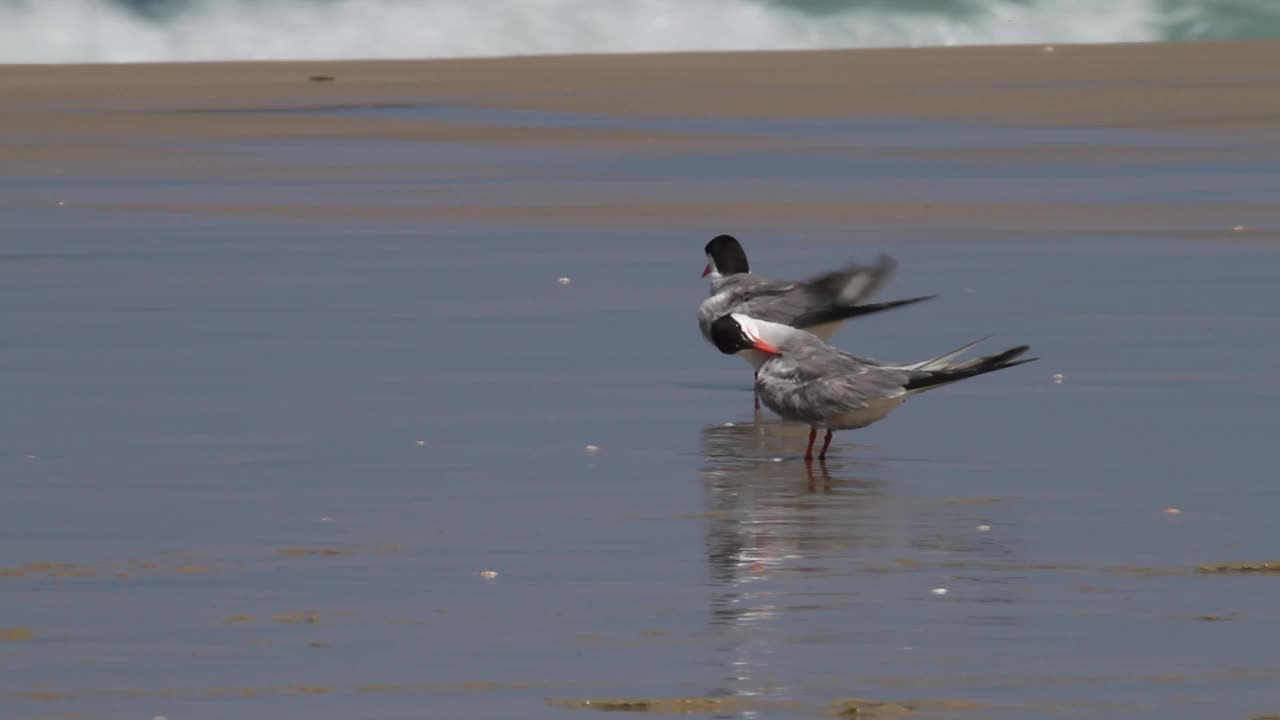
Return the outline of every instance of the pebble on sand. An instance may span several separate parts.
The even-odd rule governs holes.
[[[1233,227],[1233,230],[1237,232],[1241,232],[1247,229],[1247,227],[1243,225],[1237,225]]]
[[[562,286],[569,286],[572,282],[571,278],[566,276],[558,277],[557,283]]]
[[[488,580],[492,580],[498,577],[498,572],[493,570],[482,570],[477,573],[478,576],[484,579]]]
[[[948,594],[948,589],[941,587],[937,588],[933,588],[930,592],[934,595],[941,596]]]
[[[1064,379],[1064,375],[1060,373],[1056,373],[1052,375],[1052,382],[1055,384],[1062,384]]]
[[[991,525],[985,524],[981,524],[976,527],[976,531],[983,533],[990,532],[992,528],[991,529]]]
[[[593,444],[589,444],[584,447],[584,451],[586,454],[593,455],[599,452],[600,448]]]
[[[425,446],[425,441],[421,440],[419,440],[415,442],[415,446],[421,447]]]
[[[1178,508],[1174,507],[1169,507],[1164,509],[1163,513],[1170,515],[1178,515],[1182,514],[1182,510]]]
[[[1055,46],[1051,45],[1047,45],[1042,47],[1042,52],[1047,53],[1051,53],[1055,52]]]

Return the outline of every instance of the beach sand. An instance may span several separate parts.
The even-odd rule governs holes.
[[[1119,156],[1144,167],[1256,159],[1255,148],[1272,142],[1280,109],[1280,42],[1225,43],[554,57],[470,60],[7,67],[1,79],[0,159],[11,172],[129,177],[141,181],[200,177],[231,183],[239,176],[286,181],[319,171],[332,181],[404,174],[405,168],[375,149],[347,164],[312,157],[246,158],[245,144],[282,142],[466,144],[597,153],[702,154],[709,165],[732,153],[844,156],[856,164],[861,154],[986,167],[1099,165]],[[1117,200],[1102,207],[1068,193],[1009,202],[985,197],[966,202],[919,192],[920,183],[889,194],[835,177],[814,188],[813,178],[766,178],[746,163],[711,186],[691,180],[626,183],[636,173],[625,173],[602,188],[594,177],[548,177],[518,200],[472,179],[528,173],[519,163],[490,162],[483,169],[420,153],[415,175],[459,180],[466,192],[416,203],[388,196],[375,203],[233,201],[118,192],[61,198],[100,207],[159,208],[233,215],[334,217],[402,221],[499,219],[561,224],[722,222],[726,218],[784,225],[805,218],[833,223],[934,221],[979,227],[1130,227],[1161,215],[1197,234],[1240,224],[1274,226],[1275,203],[1191,198],[1173,207]],[[990,136],[975,142],[894,138],[879,144],[876,131],[902,121],[921,136],[920,122],[990,128]],[[831,137],[830,123],[863,124],[870,131],[855,139]],[[1079,128],[1115,131],[1110,143],[1079,142]],[[20,187],[4,203],[44,202]],[[1030,129],[1042,131],[1033,144],[1004,141]],[[1151,133],[1139,143],[1127,142],[1123,132]]]
[[[1272,128],[1267,118],[1280,110],[1274,89],[1279,41],[1217,43],[976,47],[787,52],[563,56],[414,61],[150,64],[70,66],[8,66],[0,84],[6,103],[71,103],[82,109],[135,102],[151,108],[219,109],[324,106],[359,103],[438,102],[564,112],[650,116],[819,117],[916,117],[1110,127],[1242,130]],[[202,123],[180,120],[174,125],[200,136]]]
[[[0,717],[564,718],[590,709],[764,716],[1250,718],[1280,712],[1274,475],[1280,317],[1274,299],[1280,235],[1280,42],[515,58],[486,60],[25,67],[0,70],[0,483]],[[900,266],[881,299],[939,293],[939,300],[861,321],[834,337],[837,345],[887,361],[927,358],[993,332],[989,352],[1027,341],[1041,361],[930,393],[868,430],[838,434],[829,466],[808,468],[797,459],[808,430],[751,414],[748,367],[705,346],[693,325],[707,238],[735,232],[765,275],[793,278],[888,252]]]

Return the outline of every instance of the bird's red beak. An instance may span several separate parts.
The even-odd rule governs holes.
[[[701,277],[705,278],[708,275],[712,273],[712,266],[709,262],[705,267],[702,273]]]
[[[754,349],[767,354],[774,355],[780,354],[780,350],[776,347],[760,339],[756,339],[754,342]]]

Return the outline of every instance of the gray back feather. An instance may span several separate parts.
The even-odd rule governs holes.
[[[774,411],[787,418],[814,423],[846,411],[866,408],[872,401],[900,396],[913,372],[903,369],[883,366],[837,350],[809,333],[797,332],[781,348],[782,354],[772,358],[759,369],[757,383],[761,390],[761,397]]]

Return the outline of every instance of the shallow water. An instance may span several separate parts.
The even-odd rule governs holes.
[[[3,210],[9,225],[0,246],[0,385],[7,409],[0,417],[0,713],[5,717],[565,717],[607,699],[715,698],[680,707],[723,717],[818,718],[849,696],[907,705],[930,717],[1245,717],[1280,711],[1280,576],[1196,573],[1199,563],[1280,561],[1275,517],[1280,338],[1272,245],[1168,240],[1174,222],[1153,216],[1141,229],[1032,229],[1016,238],[961,229],[878,226],[857,240],[819,220],[780,236],[726,220],[763,272],[788,278],[889,251],[901,266],[884,299],[937,292],[941,299],[842,329],[837,344],[883,360],[927,358],[993,332],[988,351],[1028,341],[1042,361],[925,395],[870,429],[839,434],[826,467],[799,462],[807,430],[752,414],[748,366],[705,345],[694,327],[705,232],[684,227],[579,229],[509,222],[420,225],[171,214],[85,206],[146,201],[408,204],[425,181],[403,176],[342,183],[320,174],[274,187],[247,174],[156,186],[173,177],[2,177],[30,202]],[[908,194],[977,203],[1024,200],[1179,203],[1210,166],[1217,181],[1199,184],[1198,203],[1234,203],[1280,191],[1273,158],[1153,164],[1121,156],[1081,167],[1029,160],[1002,181],[1006,166],[904,159],[874,153],[841,168],[807,149],[719,154],[721,169],[752,166],[765,195],[802,196],[828,171],[826,192],[867,199],[887,162]],[[656,196],[734,197],[719,170],[688,177],[699,158],[541,150],[502,157],[492,148],[452,147],[448,162],[497,166],[504,189],[464,181],[466,202],[586,196],[609,182],[650,182]],[[314,143],[283,143],[249,155],[262,166],[317,158]],[[319,157],[337,165],[368,148],[337,145]],[[1029,134],[986,133],[1017,149]],[[424,148],[386,142],[403,159]]]

